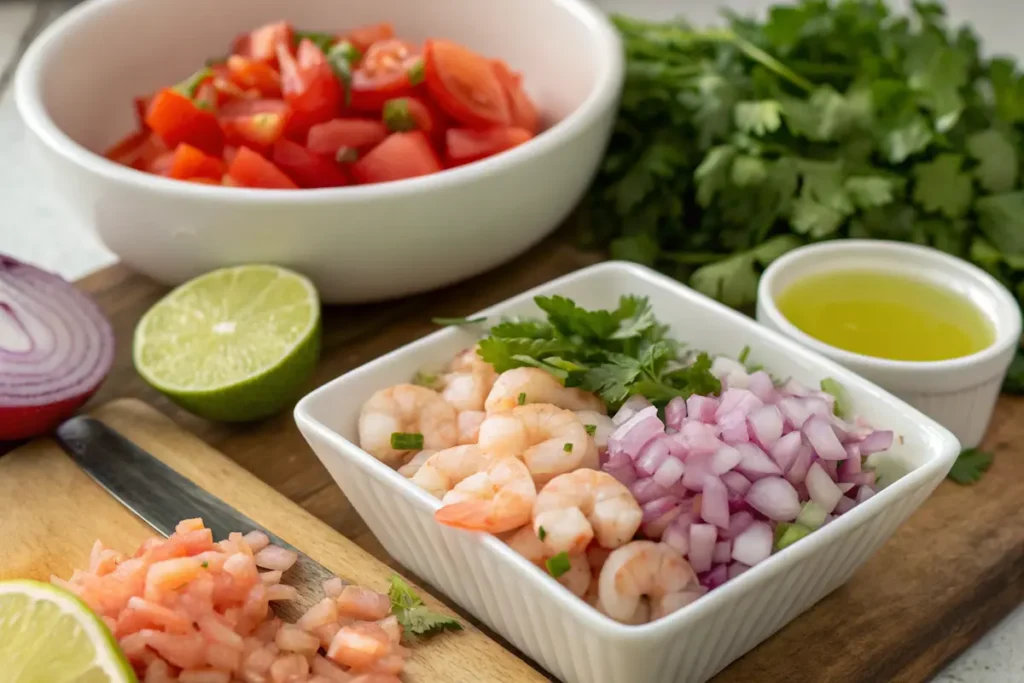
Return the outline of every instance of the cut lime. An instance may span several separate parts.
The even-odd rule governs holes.
[[[87,606],[71,593],[51,585],[27,580],[0,582],[0,679],[13,683],[120,683],[137,681],[132,669],[125,659],[109,630]]]
[[[185,409],[208,419],[227,421],[248,421],[276,414],[296,398],[318,360],[320,344],[320,306],[316,290],[307,278],[282,268],[265,265],[247,265],[213,271],[185,283],[154,305],[144,316],[135,330],[133,354],[135,367],[145,380]]]

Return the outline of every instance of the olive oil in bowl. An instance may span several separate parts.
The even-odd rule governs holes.
[[[866,269],[849,269],[811,275],[796,281],[775,298],[778,309],[796,328],[827,344],[851,352],[884,359],[904,361],[940,361],[972,355],[990,346],[995,338],[993,326],[987,317],[965,297],[940,285],[902,275]]]

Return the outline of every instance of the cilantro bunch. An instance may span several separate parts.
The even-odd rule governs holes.
[[[546,320],[531,319],[503,321],[490,328],[488,336],[480,341],[478,354],[500,373],[513,368],[529,366],[541,368],[558,377],[568,387],[578,387],[598,394],[613,411],[632,395],[643,395],[657,405],[663,405],[676,396],[718,394],[721,390],[720,381],[710,372],[711,358],[704,352],[690,358],[686,357],[680,344],[667,336],[668,328],[657,320],[646,297],[623,296],[615,310],[586,310],[567,298],[537,296],[534,302],[546,313]]]
[[[1024,300],[1024,205],[1019,150],[1024,132],[1024,78],[1011,59],[983,59],[977,38],[968,27],[949,28],[940,3],[914,2],[911,16],[895,16],[882,0],[807,0],[772,7],[764,21],[728,15],[726,29],[699,30],[682,21],[650,22],[616,16],[627,56],[627,74],[620,113],[606,158],[592,189],[588,243],[609,247],[613,256],[656,266],[735,308],[749,308],[754,302],[759,274],[774,258],[803,243],[849,237],[889,239],[930,245],[969,260],[989,272]],[[1006,389],[1024,390],[1024,360],[1012,369]]]

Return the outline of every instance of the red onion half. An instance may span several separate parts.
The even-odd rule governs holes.
[[[24,439],[45,433],[67,418],[91,396],[109,372],[114,356],[114,336],[110,323],[92,300],[60,277],[0,254],[0,441]]]

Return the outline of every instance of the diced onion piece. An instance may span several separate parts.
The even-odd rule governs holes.
[[[265,569],[285,572],[293,566],[298,558],[297,553],[293,551],[275,546],[267,546],[254,555],[254,559],[256,566]]]
[[[736,469],[752,480],[762,478],[766,476],[781,476],[783,472],[775,461],[770,458],[763,450],[753,443],[735,444],[736,449],[740,451],[742,458]]]
[[[749,566],[755,566],[769,557],[772,551],[773,535],[771,527],[765,522],[756,521],[739,534],[733,540],[732,556],[734,560]]]
[[[698,573],[706,572],[711,569],[714,549],[717,538],[717,532],[714,525],[697,523],[690,525],[689,551],[687,556],[693,570]]]
[[[861,455],[867,455],[878,452],[889,450],[892,446],[895,434],[891,431],[873,431],[859,443],[860,451]]]
[[[713,555],[713,563],[721,565],[728,564],[731,559],[731,543],[728,539],[724,541],[720,541],[715,544]]]
[[[772,458],[783,472],[788,472],[795,462],[799,453],[802,442],[801,432],[793,431],[778,439],[770,449],[770,454]]]
[[[750,426],[754,437],[765,449],[771,449],[783,434],[783,418],[777,407],[773,405],[766,405],[753,412],[749,418]]]
[[[680,459],[673,457],[667,457],[661,464],[652,476],[655,482],[664,487],[668,488],[680,481],[686,468]]]
[[[719,405],[718,399],[708,396],[702,396],[695,394],[689,397],[686,402],[687,411],[687,415],[690,420],[708,424],[713,423],[715,418],[715,414]]]
[[[730,522],[727,532],[723,536],[723,538],[733,539],[750,526],[755,520],[752,514],[744,509],[731,515]]]
[[[786,473],[786,478],[795,485],[802,484],[805,480],[809,468],[813,460],[813,452],[810,446],[803,444],[800,448],[793,464]]]
[[[726,487],[733,496],[740,497],[744,496],[751,487],[751,482],[739,472],[733,471],[724,473],[720,478]]]
[[[703,492],[701,504],[701,516],[703,520],[723,530],[729,529],[729,513],[728,492],[721,480],[713,476],[707,476],[703,483]]]
[[[665,424],[673,429],[678,430],[687,416],[687,408],[686,401],[681,397],[677,396],[670,400],[666,406],[664,411],[665,417]]]
[[[832,513],[842,496],[842,492],[828,474],[818,462],[814,462],[808,471],[806,479],[806,484],[811,500],[820,506],[828,513]]]
[[[845,449],[829,423],[825,418],[815,416],[808,420],[802,428],[804,434],[817,455],[824,460],[834,461],[845,460],[848,456]]]
[[[620,425],[616,429],[609,437],[609,449],[611,453],[622,452],[630,454],[635,458],[638,456],[643,446],[656,437],[664,433],[664,425],[658,417],[656,407],[650,406],[639,411]]]
[[[739,450],[731,446],[723,445],[711,456],[710,467],[712,472],[717,475],[722,475],[737,467],[743,459],[743,457]]]
[[[793,485],[781,477],[767,477],[754,482],[746,496],[746,500],[749,505],[769,519],[776,521],[793,521],[801,511],[799,496]]]

